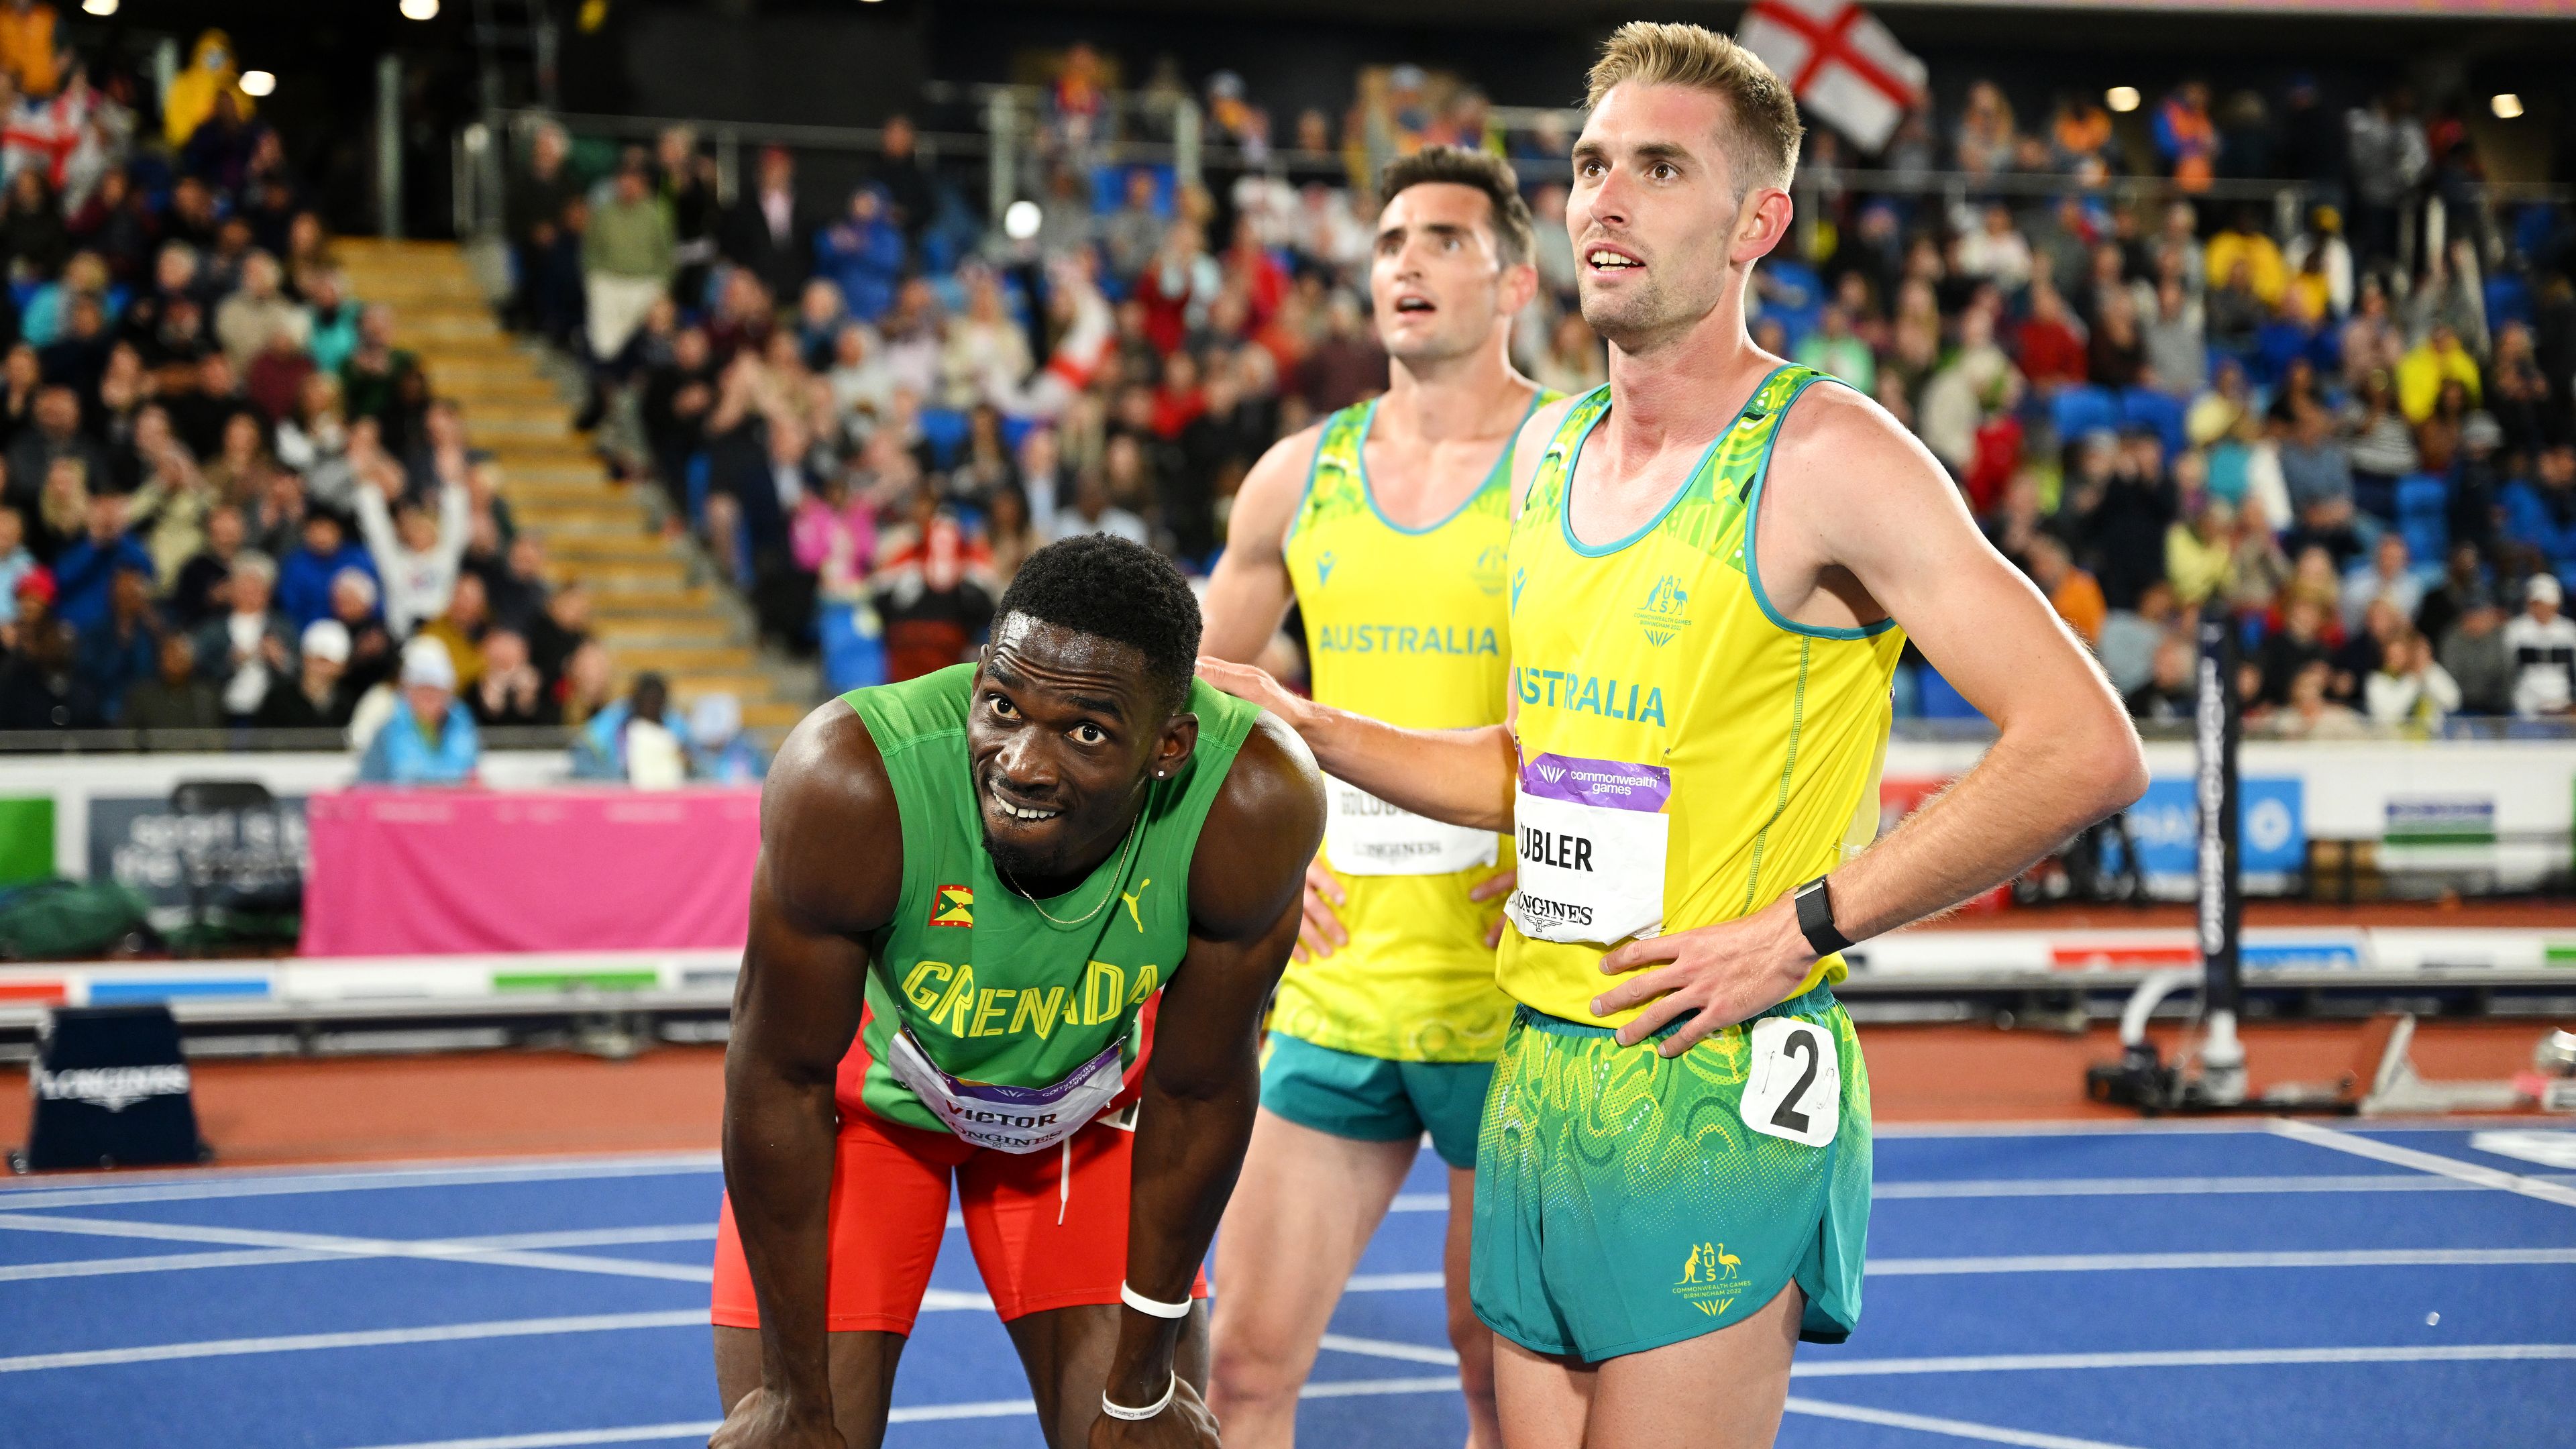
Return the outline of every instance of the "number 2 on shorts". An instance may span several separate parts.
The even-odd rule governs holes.
[[[1837,1136],[1839,1103],[1839,1063],[1832,1034],[1821,1024],[1784,1017],[1767,1017],[1755,1023],[1750,1034],[1750,1065],[1739,1111],[1746,1125],[1756,1131],[1813,1147],[1827,1145]]]

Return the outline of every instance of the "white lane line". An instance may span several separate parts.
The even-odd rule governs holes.
[[[1875,1200],[2129,1196],[2469,1191],[2477,1185],[2402,1173],[2364,1175],[2022,1179],[1880,1181],[1872,1187]]]
[[[1949,1275],[2186,1270],[2289,1269],[2360,1267],[2549,1265],[2576,1264],[2576,1249],[2387,1249],[2248,1252],[2032,1255],[1868,1260],[1865,1271],[1869,1277]]]
[[[1037,1413],[1034,1399],[1015,1399],[892,1408],[888,1414],[888,1424],[1031,1415]]]
[[[586,1332],[706,1326],[708,1314],[703,1307],[685,1310],[490,1321],[394,1329],[256,1337],[0,1357],[0,1374],[203,1358],[520,1337],[537,1337]]]
[[[1442,1376],[1309,1383],[1300,1390],[1300,1398],[1320,1399],[1459,1391],[1460,1381],[1455,1374]]]
[[[1791,1395],[1784,1404],[1789,1413],[1910,1430],[1987,1443],[2021,1446],[2025,1449],[2130,1449],[2108,1442],[2011,1429],[1993,1425],[1829,1402]]]
[[[720,1420],[637,1426],[624,1428],[537,1433],[442,1440],[399,1445],[374,1446],[374,1449],[576,1449],[580,1446],[617,1445],[693,1440],[701,1443],[720,1427]]]
[[[21,1223],[0,1213],[0,1230],[67,1232],[183,1241],[310,1240],[312,1245],[0,1265],[0,1283],[330,1261],[406,1258],[545,1268],[696,1283],[711,1281],[711,1269],[696,1265],[557,1254],[542,1249],[706,1241],[715,1237],[714,1225],[701,1223],[416,1241],[375,1240],[48,1217]],[[1873,1277],[2145,1271],[2576,1265],[2576,1249],[2505,1248],[2017,1255],[1871,1259],[1866,1270]],[[1432,1291],[1445,1286],[1440,1272],[1357,1274],[1345,1284],[1345,1292]],[[929,1289],[923,1311],[978,1311],[992,1308],[989,1295],[971,1290]]]
[[[1441,1272],[1356,1274],[1345,1282],[1344,1292],[1416,1291],[1442,1288],[1446,1282]]]
[[[350,1261],[388,1255],[308,1248],[279,1248],[197,1253],[176,1253],[0,1265],[0,1282],[26,1281],[332,1261]],[[419,1247],[467,1250],[513,1250],[709,1241],[717,1235],[714,1223],[693,1223],[650,1227],[548,1232],[432,1240],[421,1243]]]
[[[601,1429],[548,1432],[367,1446],[371,1449],[577,1449],[581,1446],[636,1444],[706,1438],[721,1426],[717,1420]],[[1033,1415],[1037,1408],[1030,1398],[933,1405],[895,1407],[887,1416],[890,1424]],[[1453,1376],[1309,1383],[1301,1391],[1301,1398],[1326,1398],[1456,1391],[1460,1380]],[[2072,1446],[2079,1441],[2057,1441]]]
[[[334,1256],[433,1259],[695,1283],[712,1283],[713,1267],[548,1252],[458,1247],[435,1241],[421,1242],[51,1215],[0,1213],[0,1230],[217,1244],[238,1247],[306,1250]]]
[[[2576,1343],[2386,1346],[1997,1355],[1874,1359],[1816,1359],[1793,1363],[1792,1378],[1818,1378],[1992,1372],[2436,1362],[2487,1362],[2576,1360]]]
[[[2565,1206],[2576,1206],[2576,1189],[2535,1177],[2521,1175],[2443,1155],[2397,1145],[2373,1138],[2284,1117],[2268,1119],[2266,1128],[2277,1135],[2325,1148]]]
[[[2399,1173],[2361,1175],[2237,1176],[1879,1181],[1871,1194],[1880,1201],[1949,1199],[2306,1194],[2467,1191],[2480,1190],[2485,1184]],[[1449,1203],[1445,1193],[1406,1193],[1393,1199],[1391,1213],[1447,1211]],[[2533,1180],[2576,1188],[2576,1175],[2536,1175]]]
[[[1321,1340],[1321,1348],[1351,1354],[1454,1367],[1459,1363],[1458,1355],[1450,1349],[1379,1339],[1326,1333]]]
[[[138,1202],[214,1199],[428,1187],[690,1175],[720,1171],[720,1157],[713,1151],[416,1165],[317,1173],[268,1170],[235,1174],[208,1172],[177,1179],[153,1179],[104,1187],[0,1186],[0,1210],[112,1205]]]

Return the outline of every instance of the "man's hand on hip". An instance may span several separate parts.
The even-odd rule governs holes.
[[[1762,911],[1739,919],[1659,937],[1631,941],[1606,954],[1600,963],[1604,975],[1627,977],[1595,997],[1591,1007],[1599,1017],[1642,1006],[1640,1014],[1616,1031],[1620,1046],[1635,1046],[1687,1011],[1699,1014],[1657,1045],[1661,1056],[1677,1057],[1711,1033],[1744,1020],[1784,1000],[1818,960],[1798,926],[1793,899],[1784,895]]]
[[[1319,855],[1307,867],[1301,919],[1297,943],[1293,950],[1293,959],[1302,962],[1331,955],[1337,949],[1348,944],[1349,936],[1335,909],[1347,902],[1346,892]]]

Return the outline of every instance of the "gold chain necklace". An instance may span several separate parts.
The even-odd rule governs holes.
[[[1123,877],[1130,857],[1142,830],[1147,809],[1141,809],[1120,855],[1119,863],[1102,898],[1091,910],[1072,920],[1056,918],[1031,894],[1021,887],[996,863],[997,873],[1008,887],[1031,905],[1042,917],[1061,927],[1081,926],[1099,914],[1116,894],[1116,886]]]

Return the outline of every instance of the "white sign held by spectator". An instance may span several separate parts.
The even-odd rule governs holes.
[[[1852,0],[1757,0],[1746,13],[1737,38],[1786,82],[1799,102],[1815,116],[1835,127],[1866,153],[1881,151],[1907,111],[1922,103],[1927,94],[1927,74],[1922,62],[1903,48],[1885,26]]]

